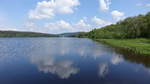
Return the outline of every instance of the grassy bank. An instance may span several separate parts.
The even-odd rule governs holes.
[[[97,41],[106,43],[107,44],[112,45],[112,46],[121,48],[128,49],[137,53],[148,55],[150,55],[150,39],[96,39]]]
[[[76,37],[85,38],[97,39],[97,41],[103,42],[110,45],[124,49],[129,49],[127,50],[135,51],[137,53],[143,54],[150,55],[150,12],[148,13],[143,15],[139,15],[134,17],[129,17],[116,23],[117,24],[113,24],[99,28],[96,28],[89,32],[85,33],[81,33],[77,35],[76,36]],[[144,39],[141,39],[142,38]]]

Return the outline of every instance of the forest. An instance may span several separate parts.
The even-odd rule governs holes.
[[[14,31],[0,31],[0,37],[54,37],[58,35],[50,34],[41,33],[33,32],[28,32]]]
[[[134,17],[130,17],[118,22],[115,24],[110,25],[100,28],[96,28],[93,30],[89,32],[79,33],[81,34],[76,35],[76,37],[86,38],[90,38],[96,40],[96,41],[104,43],[115,47],[129,50],[134,51],[136,53],[144,54],[146,55],[150,55],[150,12],[144,15],[139,15]]]
[[[101,39],[99,38],[104,39],[125,39],[140,38],[150,38],[150,12],[144,15],[141,15],[133,17],[130,17],[118,22],[115,24],[114,24],[100,28],[96,28],[93,30],[87,33],[82,33],[75,36],[80,37],[87,37],[95,39]]]

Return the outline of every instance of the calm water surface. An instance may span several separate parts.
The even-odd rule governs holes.
[[[123,51],[119,51],[109,46],[98,43],[95,42],[89,39],[71,38],[0,38],[0,84],[150,84],[150,56],[139,56]]]

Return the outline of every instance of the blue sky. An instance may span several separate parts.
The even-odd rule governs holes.
[[[98,28],[115,23],[118,21],[123,19],[127,17],[134,16],[141,14],[146,14],[144,13],[150,12],[150,0],[0,0],[0,30],[8,30],[29,31],[41,32],[52,33],[58,33],[71,32],[88,31],[92,30],[94,28]]]

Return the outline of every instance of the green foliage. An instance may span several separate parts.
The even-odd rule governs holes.
[[[103,42],[111,45],[117,47],[128,49],[138,53],[149,55],[150,55],[150,39],[143,39],[139,38],[141,39],[98,39],[97,41]]]
[[[10,31],[0,31],[0,37],[53,37],[57,35],[47,34],[42,33],[28,32],[24,32]]]
[[[80,32],[80,33],[74,35],[73,37],[74,37],[84,38],[82,37],[87,38],[88,33],[84,32]]]
[[[117,47],[125,49],[128,49],[135,52],[143,54],[150,55],[150,24],[150,12],[145,15],[138,15],[140,16],[126,18],[125,20],[121,21],[120,21],[116,24],[114,24],[104,27],[97,29],[95,29],[85,34],[83,32],[82,36],[81,34],[77,37],[86,37],[90,38],[95,39],[98,41],[106,43],[111,45]],[[146,39],[141,39],[141,38],[145,38]]]
[[[129,38],[150,38],[150,12],[145,15],[138,15],[140,16],[126,18],[125,20],[121,21],[120,20],[117,24],[113,24],[99,29],[95,29],[86,34],[83,35],[83,34],[80,36],[80,35],[78,36],[82,37],[88,36],[87,37],[96,39],[100,38],[109,39],[116,38],[120,39]]]

